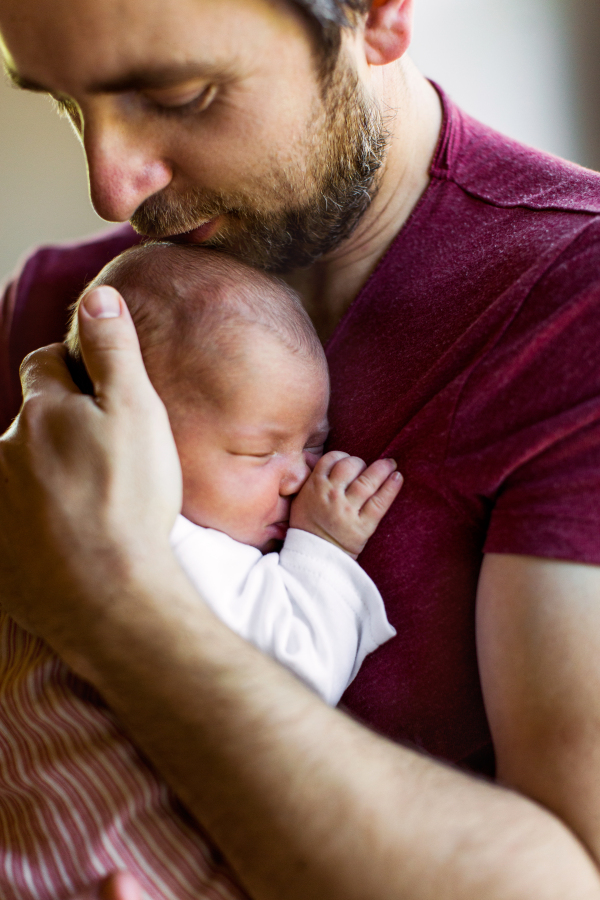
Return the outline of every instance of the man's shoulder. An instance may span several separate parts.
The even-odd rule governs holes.
[[[573,244],[579,254],[585,244],[587,251],[586,274],[596,284],[600,270],[600,246],[597,239],[600,220],[600,174],[512,140],[465,114],[442,93],[444,116],[439,142],[432,162],[430,184],[404,228],[399,233],[371,283],[390,297],[402,296],[403,304],[432,306],[431,293],[441,294],[456,307],[473,309],[474,315],[500,301],[509,309],[512,296],[529,291]],[[562,279],[566,298],[569,294],[569,278]]]
[[[579,278],[596,287],[600,281],[600,174],[517,142],[468,116],[443,95],[444,119],[439,142],[431,167],[431,182],[405,228],[401,230],[378,273],[378,286],[397,293],[417,307],[424,302],[430,310],[432,291],[445,297],[444,317],[451,318],[447,304],[476,315],[493,308],[510,315],[515,303],[519,304],[553,270],[565,302],[573,295],[573,258],[578,257]]]
[[[479,122],[460,110],[444,96],[445,125],[431,170],[434,177],[450,180],[472,196],[502,208],[520,208],[543,211],[559,211],[600,215],[600,174],[547,153],[520,143]]]
[[[572,296],[573,265],[563,265],[572,256],[579,257],[580,279],[586,278],[589,285],[597,286],[600,279],[600,174],[531,148],[502,135],[465,114],[442,94],[444,119],[439,142],[431,167],[431,182],[413,213],[398,235],[367,286],[365,294],[372,309],[378,294],[390,312],[404,318],[408,307],[428,325],[433,309],[438,309],[438,329],[448,329],[448,340],[455,340],[465,322],[472,324],[484,314],[503,322],[553,269],[565,302]]]

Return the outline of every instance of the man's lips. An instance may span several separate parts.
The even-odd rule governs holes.
[[[209,220],[196,228],[184,233],[170,236],[169,240],[178,243],[200,244],[212,237],[218,227],[220,216],[214,218]]]

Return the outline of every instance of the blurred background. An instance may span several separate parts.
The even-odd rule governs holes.
[[[416,0],[415,33],[412,56],[425,74],[439,82],[466,111],[500,130],[529,144],[600,171],[600,0]],[[24,252],[36,244],[88,235],[108,226],[94,214],[88,199],[83,153],[68,123],[57,116],[48,99],[12,90],[6,83],[0,83],[0,282],[8,275]]]

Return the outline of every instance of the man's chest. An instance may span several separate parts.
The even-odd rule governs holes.
[[[453,194],[444,231],[426,225],[413,240],[409,229],[349,311],[327,348],[332,384],[330,447],[347,451],[371,462],[382,455],[395,458],[406,480],[400,496],[359,560],[379,587],[398,636],[370,657],[343,699],[348,707],[369,724],[394,738],[409,740],[437,755],[459,762],[490,741],[479,682],[475,638],[475,599],[483,549],[495,503],[508,477],[548,439],[548,405],[536,404],[553,365],[552,328],[544,324],[561,311],[569,290],[558,274],[558,295],[538,286],[583,225],[579,220],[561,220],[549,245],[543,245],[540,218],[522,210],[494,210],[482,216],[473,200]]]
[[[346,706],[368,724],[396,739],[408,740],[437,755],[459,761],[490,741],[477,672],[475,637],[475,596],[490,506],[485,498],[457,491],[445,479],[445,454],[462,379],[460,375],[437,392],[424,380],[420,398],[414,390],[409,395],[380,397],[375,387],[370,402],[362,402],[354,415],[346,406],[348,428],[333,405],[333,446],[369,460],[382,456],[396,459],[405,481],[401,494],[358,560],[379,587],[385,602],[389,619],[399,634],[369,658],[343,699]]]

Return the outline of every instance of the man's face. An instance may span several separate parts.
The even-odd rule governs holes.
[[[386,142],[380,118],[363,91],[345,52],[327,84],[320,77],[313,36],[300,14],[285,0],[101,0],[0,0],[0,26],[10,66],[24,83],[49,90],[69,113],[82,139],[88,162],[92,201],[100,216],[115,221],[129,220],[141,232],[157,238],[187,232],[186,239],[219,245],[255,264],[277,269],[306,265],[347,237],[370,202]]]

